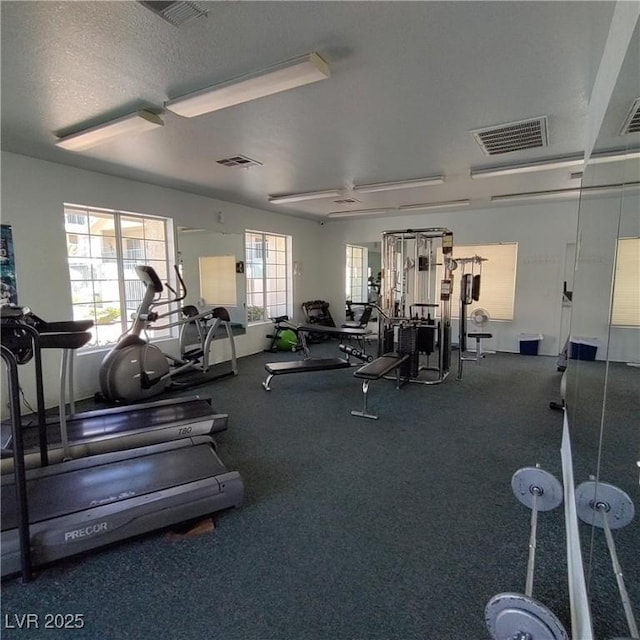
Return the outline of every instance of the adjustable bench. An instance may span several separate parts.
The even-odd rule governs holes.
[[[482,349],[481,339],[489,339],[493,337],[491,333],[479,332],[469,332],[466,337],[475,339],[476,343],[476,354],[475,358],[465,358],[479,361],[484,355]]]
[[[331,337],[336,337],[345,338],[349,340],[355,339],[361,350],[365,351],[365,344],[368,338],[373,333],[372,330],[365,327],[333,327],[311,324],[297,325],[297,330],[301,333],[301,337],[305,340],[305,334],[310,333],[322,334]]]
[[[269,374],[266,380],[262,384],[263,388],[267,391],[271,390],[269,385],[274,375],[280,375],[307,372],[312,372],[346,368],[350,368],[351,364],[349,361],[341,358],[309,358],[311,359],[293,361],[275,362],[265,364],[265,369]]]
[[[368,388],[370,381],[380,379],[395,369],[396,373],[396,388],[400,389],[400,365],[409,358],[409,354],[402,355],[395,353],[387,353],[360,368],[354,373],[354,377],[362,378],[363,404],[363,409],[360,411],[352,410],[351,415],[372,419],[378,419],[378,416],[371,414],[367,412],[367,398]]]
[[[482,339],[487,339],[492,338],[492,334],[484,332],[468,332],[465,337],[475,339],[476,343],[476,349],[474,357],[464,355],[464,348],[465,341],[463,340],[459,353],[458,369],[457,380],[462,380],[463,372],[463,361],[476,361],[477,365],[484,356],[482,349]]]

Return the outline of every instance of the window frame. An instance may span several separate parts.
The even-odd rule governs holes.
[[[357,303],[367,301],[367,296],[368,274],[369,270],[368,265],[368,249],[360,245],[347,243],[345,251],[345,299]],[[353,273],[359,268],[355,265],[359,261],[360,277]],[[354,297],[354,291],[358,291],[358,296]],[[359,256],[354,255],[359,252]]]
[[[64,202],[63,211],[69,282],[73,316],[76,320],[92,318],[95,324],[91,331],[94,338],[81,349],[85,351],[97,351],[112,348],[120,336],[128,331],[131,324],[130,313],[133,307],[137,308],[141,299],[135,296],[136,280],[127,275],[131,263],[142,264],[151,262],[161,265],[167,277],[163,278],[175,289],[176,280],[171,259],[175,250],[173,220],[162,216]],[[112,321],[98,322],[98,314],[105,310],[96,298],[103,285],[98,283],[111,283],[114,299],[106,302],[120,314]],[[75,283],[89,282],[93,301],[74,302]],[[102,234],[90,228],[91,217],[104,219],[113,226],[113,233]],[[142,238],[130,237],[122,230],[128,220],[139,219],[142,230]],[[69,241],[70,237],[85,242],[89,249],[88,255],[74,256]],[[146,237],[145,221],[162,223],[162,238]],[[96,268],[102,268],[110,262],[115,267],[115,276],[105,279],[96,277]],[[150,329],[147,338],[174,338],[177,332],[173,329],[157,331]],[[162,258],[150,257],[147,253],[146,243],[162,250]],[[87,277],[78,279],[73,272],[88,267]],[[130,257],[131,249],[126,246],[135,240],[135,256]],[[68,229],[73,223],[85,226],[84,230]],[[114,249],[105,248],[106,238],[114,245]],[[95,247],[99,247],[96,255],[92,255]],[[74,263],[75,256],[81,259]]]
[[[610,323],[612,327],[636,329],[640,327],[640,294],[638,294],[638,282],[637,277],[634,284],[632,273],[635,268],[636,276],[640,275],[640,237],[632,236],[617,238],[615,258],[613,266],[613,290],[612,294]],[[630,312],[620,308],[623,300],[629,301],[628,294],[630,290],[636,298]],[[636,322],[625,321],[629,315],[635,315]],[[621,243],[632,245],[630,249],[621,250]],[[627,279],[631,279],[630,283],[621,281],[621,277]],[[625,259],[625,264],[621,264],[621,259]]]
[[[270,318],[282,315],[293,317],[293,239],[291,235],[252,229],[245,229],[245,271],[246,291],[247,325],[251,326],[270,322]],[[276,261],[270,263],[268,242],[269,238],[273,240],[277,246],[279,240],[284,241],[284,252],[277,248],[272,249],[277,253],[284,253],[284,263]],[[284,276],[269,275],[269,270],[273,268],[284,267]],[[284,280],[284,289],[273,289],[272,282]],[[262,281],[260,292],[254,289],[252,282]],[[258,278],[251,274],[259,267],[262,275]],[[254,309],[260,309],[260,316],[252,320],[255,313]],[[269,304],[269,296],[276,296],[276,302]],[[260,241],[257,246],[254,241],[256,236],[260,236]],[[255,304],[258,297],[262,298],[261,304]],[[284,299],[280,294],[284,294]],[[276,312],[271,311],[276,308]]]

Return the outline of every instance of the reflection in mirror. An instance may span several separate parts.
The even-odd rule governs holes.
[[[202,309],[220,306],[228,310],[234,331],[246,328],[246,284],[244,272],[244,240],[242,234],[227,234],[200,229],[182,227],[178,229],[177,240],[179,261],[188,294],[184,301],[185,305],[190,304]]]
[[[346,320],[350,322],[359,322],[364,312],[364,307],[357,305],[363,302],[378,303],[380,291],[381,273],[381,242],[358,242],[346,245],[346,267],[345,280]]]
[[[637,462],[640,456],[640,263],[640,164],[636,158],[608,164],[589,163],[583,172],[573,279],[567,289],[573,292],[564,302],[571,312],[568,346],[566,405],[573,447],[577,505],[582,548],[595,638],[626,636],[638,637],[634,627],[640,607],[640,523],[631,511],[640,509],[640,494]],[[640,144],[640,134],[624,132],[623,121],[640,93],[640,52],[637,25],[595,144],[594,152],[616,149],[624,152],[637,151]],[[616,576],[612,570],[613,559],[611,543],[620,566]],[[594,494],[585,498],[585,486]],[[615,486],[621,493],[610,491],[609,485]],[[613,531],[605,532],[610,520]],[[584,485],[592,478],[596,483]]]
[[[361,302],[365,301],[376,302],[379,286],[381,270],[381,253],[380,242],[358,242],[347,245],[346,250],[346,298],[355,302]]]

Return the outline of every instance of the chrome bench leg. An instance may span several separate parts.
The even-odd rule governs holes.
[[[363,396],[363,407],[362,411],[352,410],[351,415],[377,420],[378,416],[371,414],[367,412],[367,397],[369,384],[370,380],[363,380],[362,386]]]

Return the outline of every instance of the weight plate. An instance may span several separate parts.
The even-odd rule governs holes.
[[[546,607],[534,599],[522,594],[514,593],[502,593],[496,595],[490,600],[485,609],[485,621],[489,632],[493,640],[513,640],[520,636],[529,640],[568,640],[567,632],[556,616]]]
[[[533,500],[536,489],[539,491],[536,502],[537,511],[548,511],[554,509],[562,503],[563,497],[563,488],[561,483],[551,474],[537,467],[525,467],[516,471],[512,477],[511,484],[512,489],[517,499],[526,506],[531,509],[533,506]]]
[[[635,513],[634,504],[628,494],[613,485],[601,482],[588,481],[579,485],[576,489],[576,507],[578,516],[583,522],[603,528],[605,516],[610,529],[622,528],[631,522]],[[602,505],[602,509],[595,508],[598,505]]]

